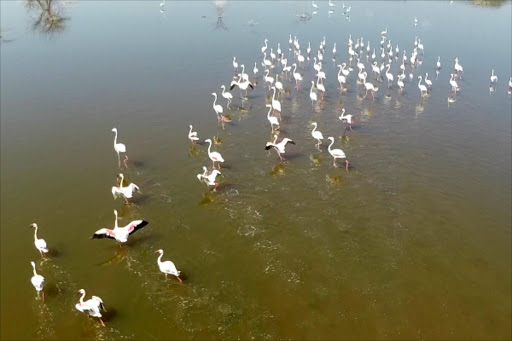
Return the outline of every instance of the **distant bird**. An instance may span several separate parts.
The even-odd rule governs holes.
[[[278,79],[278,76],[280,75],[276,74],[276,77],[274,85],[276,89],[280,91],[281,92],[285,91],[284,90],[282,82],[281,83]]]
[[[296,82],[296,87],[297,89],[300,82],[303,79],[301,74],[298,72],[296,72],[297,65],[295,62],[292,66],[294,67],[293,76]]]
[[[316,1],[312,1],[312,7],[316,9],[318,9],[318,5],[314,2]]]
[[[91,237],[91,239],[99,239],[106,238],[115,239],[119,243],[124,243],[128,241],[128,237],[134,233],[148,224],[148,222],[143,220],[135,220],[131,222],[127,225],[123,227],[118,227],[118,215],[117,210],[114,210],[115,218],[115,223],[113,229],[103,228],[95,232]]]
[[[288,143],[290,143],[296,145],[294,141],[288,138],[284,138],[281,142],[276,144],[277,139],[277,135],[274,135],[274,139],[275,138],[273,142],[267,142],[266,145],[265,149],[268,150],[271,148],[274,148],[278,154],[279,157],[282,162],[284,160],[282,156],[280,155],[285,153],[285,148]]]
[[[44,292],[42,292],[44,286],[44,282],[45,280],[43,276],[36,273],[35,263],[33,261],[29,263],[32,265],[33,269],[33,277],[31,278],[31,282],[35,289],[38,293],[41,292],[42,298],[43,302],[44,300]]]
[[[79,302],[74,307],[81,312],[85,313],[86,315],[99,318],[99,320],[103,326],[105,325],[102,319],[101,320],[102,315],[99,309],[106,311],[105,307],[104,307],[102,299],[96,296],[92,296],[92,298],[84,302],[84,298],[86,294],[85,289],[81,289],[77,292],[81,295]]]
[[[208,139],[204,141],[209,143],[208,152],[209,157],[212,161],[212,167],[215,168],[215,162],[224,162],[224,160],[219,152],[213,152],[209,151],[211,150],[212,143],[211,139]]]
[[[385,36],[387,34],[388,30],[387,27],[385,30],[381,32],[381,36]]]
[[[420,90],[420,95],[423,96],[425,92],[425,96],[428,92],[427,87],[425,85],[421,84],[422,78],[421,74],[420,76],[418,76],[419,81],[418,83],[418,87]]]
[[[229,110],[229,106],[231,102],[233,97],[231,93],[230,92],[226,92],[225,89],[225,85],[222,85],[221,88],[223,89],[222,94],[223,97],[228,100],[227,106]]]
[[[217,98],[217,94],[215,93],[210,94],[215,97],[212,106],[218,117],[222,115],[223,113],[223,109],[221,105],[216,104]]]
[[[36,248],[40,252],[42,257],[44,257],[44,253],[48,253],[49,250],[48,250],[46,241],[43,239],[38,239],[37,235],[38,225],[35,223],[33,223],[29,226],[35,228],[34,235],[34,244]]]
[[[219,183],[215,181],[217,176],[218,175],[222,173],[220,171],[216,169],[212,170],[209,174],[207,169],[204,165],[203,167],[203,171],[205,171],[201,174],[197,174],[197,177],[199,181],[204,182],[208,185],[211,186],[215,186],[213,190],[215,193],[217,186],[218,188]]]
[[[117,143],[117,136],[118,132],[116,127],[111,130],[115,132],[114,147],[115,150],[118,156],[118,160],[119,166],[120,168],[120,157],[119,153],[126,153],[126,147],[125,145],[121,143]]]
[[[456,56],[455,60],[455,64],[454,68],[457,72],[461,72],[462,74],[463,70],[463,67],[458,63],[458,59]]]
[[[264,53],[265,53],[265,50],[266,52],[268,45],[267,47],[268,39],[265,39],[264,42],[265,46],[261,48],[261,52]]]
[[[194,126],[190,125],[189,124],[190,130],[188,134],[188,138],[192,141],[190,142],[195,143],[195,141],[198,141],[199,139],[197,135],[197,132],[194,132],[192,131],[193,127]]]
[[[138,186],[133,183],[131,183],[127,186],[125,187],[123,186],[124,176],[121,172],[118,176],[118,177],[122,177],[118,186],[113,186],[112,189],[112,193],[115,199],[119,196],[120,196],[124,197],[125,201],[126,204],[130,204],[129,203],[127,199],[132,198],[134,192],[140,190]]]
[[[238,63],[236,61],[236,57],[233,57],[233,62],[232,62],[234,70],[237,71],[238,69]]]
[[[160,249],[155,252],[160,254],[157,260],[157,261],[160,271],[164,273],[167,279],[167,275],[170,274],[176,276],[178,280],[182,283],[182,279],[179,277],[180,273],[172,261],[168,261],[162,262],[161,259],[163,255],[163,251],[164,250]]]
[[[247,80],[245,81],[239,81],[241,80],[241,76],[240,79],[237,81],[233,80],[231,83],[230,90],[231,90],[236,86],[238,86],[240,89],[245,91],[246,97],[247,95],[247,91],[249,87],[252,89],[254,89],[254,87],[251,82]]]
[[[345,108],[342,108],[342,112],[340,116],[338,117],[342,122],[345,121],[349,124],[350,130],[352,130],[352,125],[353,115],[350,114],[344,115],[345,113]]]
[[[432,81],[428,79],[428,73],[426,73],[424,81],[428,88],[432,88]]]
[[[254,65],[253,72],[255,76],[259,71],[257,67],[256,61],[255,63],[254,61]]]
[[[441,69],[440,55],[439,57],[438,55],[438,59],[436,65],[437,69]]]
[[[313,106],[314,106],[314,102],[318,101],[317,100],[317,94],[314,92],[313,91],[314,85],[314,81],[311,81],[312,87],[311,85],[310,93],[310,97],[312,105]]]
[[[334,160],[333,159],[333,164],[336,168],[339,167],[335,162],[337,158],[343,159],[345,158],[346,159],[346,156],[344,152],[340,149],[331,149],[331,145],[332,146],[334,142],[334,138],[332,137],[328,137],[329,140],[331,140],[331,143],[328,148],[329,153],[333,156]],[[346,166],[346,170],[348,171],[349,163],[347,159],[346,161],[345,159]]]
[[[452,87],[452,91],[456,93],[459,89],[458,85],[454,78],[454,74],[450,74],[451,77],[449,82]]]
[[[494,75],[494,69],[492,69],[492,73],[490,79],[491,83],[496,83],[498,81],[498,77]]]
[[[266,107],[270,108],[267,114],[267,118],[269,121],[270,122],[272,131],[274,130],[274,125],[276,125],[279,129],[279,122],[278,118],[274,116],[270,116],[270,114],[272,110],[272,105],[270,104],[266,104]]]
[[[324,139],[323,134],[319,131],[315,130],[317,129],[317,124],[316,122],[312,122],[311,125],[315,126],[314,127],[311,133],[312,137],[318,141],[319,142],[316,145],[318,149],[321,144],[323,139]]]

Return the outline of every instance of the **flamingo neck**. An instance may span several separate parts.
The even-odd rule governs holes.
[[[38,238],[37,237],[37,233],[38,227],[36,224],[34,234],[34,239],[37,240]]]
[[[331,147],[334,143],[334,139],[332,139],[330,145],[328,147],[329,152],[331,152]]]
[[[208,154],[212,153],[210,152],[212,144],[211,140],[209,140]]]
[[[116,211],[115,213],[115,222],[114,229],[118,228],[118,216]]]
[[[272,110],[272,106],[271,105],[267,114],[268,119],[270,119],[270,114]]]
[[[115,145],[117,144],[117,130],[115,130],[114,146]]]
[[[272,96],[273,101],[275,101],[275,97],[276,89],[277,88],[273,87],[273,98]]]
[[[420,75],[419,78],[418,86],[420,86],[420,85],[422,78]]]
[[[192,132],[193,127],[191,125],[190,127],[189,136]]]
[[[83,300],[86,294],[84,290],[80,298],[80,299],[79,303],[80,301],[80,304],[84,304],[84,301]]]
[[[158,264],[161,265],[162,263],[161,259],[163,255],[163,251],[161,254],[160,252],[160,255],[157,260]]]
[[[34,276],[37,276],[38,275],[36,271],[35,264],[32,264],[33,270],[33,271]]]
[[[119,185],[119,189],[121,189],[122,191],[123,187],[124,176],[122,173],[121,176],[121,180]]]
[[[216,93],[215,95],[214,93],[214,98],[213,107],[215,108],[217,97]]]

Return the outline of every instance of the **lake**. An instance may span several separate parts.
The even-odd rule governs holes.
[[[310,1],[165,1],[55,1],[1,1],[1,94],[0,314],[1,339],[393,339],[511,339],[511,228],[512,184],[511,97],[508,83],[511,76],[511,2],[459,1],[356,1],[317,1],[316,14]],[[304,77],[298,88],[276,59],[268,74],[283,83],[284,91],[278,95],[282,108],[278,139],[291,138],[282,163],[274,149],[264,150],[273,137],[266,115],[273,92],[265,85],[262,47],[268,38],[267,59],[278,43],[289,65],[297,62],[296,48],[289,37],[297,38],[303,57],[310,41],[310,55],[297,70]],[[112,240],[90,240],[95,230],[112,226],[116,209],[121,227],[138,218],[150,222],[120,247]],[[75,309],[81,288],[103,299],[105,327]],[[195,176],[211,165],[206,138],[220,142],[211,148],[224,156],[216,192]],[[316,81],[313,58],[325,36],[323,63],[325,95],[312,105],[310,98],[311,80]],[[254,86],[243,99],[238,86],[230,91],[234,97],[229,109],[220,94],[243,65]],[[111,195],[118,173],[141,188],[129,205]],[[379,88],[373,99],[358,82],[357,58],[349,59],[349,37],[367,72],[367,80]],[[184,283],[159,271],[155,250],[164,249],[163,260],[173,260]],[[396,86],[404,49],[410,59],[416,38],[420,39],[416,63],[405,62],[404,92]],[[385,75],[387,58],[381,59],[381,32],[385,30],[384,53],[399,47],[398,58],[392,57],[389,72],[395,76],[390,88]],[[45,280],[44,302],[31,285],[31,260]],[[34,246],[33,222],[39,224],[38,236],[45,239],[50,251],[44,260]],[[118,130],[118,142],[126,144],[128,161],[120,166],[113,146],[115,126]],[[344,149],[350,168],[339,158],[337,169],[328,150],[331,135],[335,139],[332,148]],[[365,47],[369,42],[378,66],[384,65],[381,82],[375,78]],[[343,91],[339,89],[337,65],[344,62],[352,68]],[[213,91],[230,122],[219,125],[213,107]],[[450,84],[456,57],[464,70],[456,77],[460,91],[455,95]],[[428,72],[433,87],[422,97],[417,78]],[[318,150],[310,133],[314,121],[325,138]],[[344,109],[355,118],[352,128],[338,119]],[[190,124],[201,140],[195,145],[187,138]],[[492,68],[499,79],[490,85]],[[356,48],[362,37],[365,49]],[[234,71],[233,56],[240,66]]]

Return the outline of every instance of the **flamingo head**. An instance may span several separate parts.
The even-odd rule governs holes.
[[[36,223],[32,223],[29,227],[36,228],[38,227]]]
[[[329,140],[334,141],[334,137],[328,137]]]
[[[215,96],[216,96],[216,93],[213,93],[210,95]]]
[[[118,214],[117,210],[114,210],[114,211],[115,216],[119,215]]]
[[[117,128],[113,128],[112,130],[113,132],[117,132]]]
[[[205,142],[207,143],[211,143],[211,139],[206,139]]]
[[[30,263],[33,268],[35,268],[35,264],[32,260]]]
[[[80,289],[80,291],[79,289],[77,293],[80,294],[85,294],[85,290],[84,289]]]
[[[163,254],[163,250],[161,249],[157,250],[155,252],[156,255],[156,253]]]

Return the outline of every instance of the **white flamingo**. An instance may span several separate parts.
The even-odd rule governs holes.
[[[314,102],[318,101],[317,100],[317,95],[314,91],[313,93],[314,83],[314,81],[311,81],[312,87],[311,85],[310,93],[310,97],[312,105],[312,107],[314,106]]]
[[[112,189],[112,193],[115,200],[118,196],[123,196],[125,199],[125,204],[129,204],[128,200],[126,199],[132,198],[134,191],[138,191],[140,190],[138,186],[136,184],[132,183],[125,187],[123,185],[124,177],[125,176],[121,173],[117,176],[121,178],[120,182],[118,186],[113,186]]]
[[[190,125],[189,124],[190,130],[188,134],[188,137],[192,143],[195,143],[195,141],[199,140],[198,135],[197,137],[197,132],[194,132],[192,131],[193,127],[194,126]]]
[[[353,115],[350,114],[344,115],[345,113],[345,108],[342,108],[342,112],[340,116],[338,117],[342,122],[345,121],[349,124],[350,130],[352,130],[352,125]]]
[[[332,137],[328,137],[329,140],[331,140],[331,144],[328,146],[328,150],[329,152],[333,157],[333,164],[336,168],[340,167],[336,164],[336,158],[345,159],[346,166],[346,170],[348,171],[349,163],[347,159],[346,161],[346,156],[344,152],[340,149],[331,149],[331,145],[332,146],[334,142],[334,138]]]
[[[121,143],[117,143],[117,137],[118,133],[117,128],[114,128],[111,130],[115,132],[114,144],[114,148],[118,156],[118,163],[120,168],[120,154],[118,153],[126,153],[126,147],[125,145]]]
[[[43,239],[38,239],[37,235],[38,225],[35,223],[33,223],[29,226],[35,229],[34,234],[34,244],[36,248],[41,254],[42,257],[44,257],[44,253],[48,253],[49,252],[46,241]]]
[[[427,94],[428,92],[427,87],[425,85],[421,84],[422,78],[421,74],[420,76],[418,76],[419,81],[418,83],[418,87],[420,90],[420,95],[423,96]]]
[[[44,282],[45,280],[43,276],[36,273],[35,263],[33,261],[29,263],[32,265],[33,269],[33,277],[31,277],[31,282],[35,289],[38,293],[41,292],[41,296],[43,301],[44,301],[44,292],[42,292],[44,286]]]
[[[492,73],[490,79],[491,83],[496,83],[498,81],[498,77],[494,75],[494,69],[492,69]]]
[[[279,112],[279,116],[280,116],[281,110],[281,103],[277,100],[275,99],[276,89],[274,86],[271,89],[273,90],[272,105],[273,110],[275,110]]]
[[[233,62],[232,62],[234,70],[235,70],[235,73],[238,69],[238,63],[236,61],[236,57],[233,57]]]
[[[276,144],[277,139],[277,135],[274,135],[274,139],[275,138],[273,142],[267,142],[266,145],[265,149],[268,150],[271,148],[274,148],[278,154],[279,157],[282,162],[285,159],[280,155],[285,153],[285,148],[288,143],[290,143],[296,145],[294,141],[288,138],[284,138],[281,142]]]
[[[386,65],[387,69],[385,74],[388,81],[388,87],[391,87],[392,85],[392,83],[394,79],[393,75],[390,72],[389,74],[390,64],[388,64]]]
[[[322,140],[324,139],[323,134],[319,131],[315,130],[317,129],[317,124],[316,122],[312,122],[311,125],[315,126],[314,127],[311,133],[312,137],[318,141],[318,142],[316,145],[317,149],[322,143],[321,139]]]
[[[268,39],[265,39],[264,42],[265,46],[262,47],[261,50],[262,53],[265,53],[266,50],[268,46],[267,47]]]
[[[210,94],[215,97],[214,100],[213,105],[212,105],[214,110],[219,118],[223,113],[223,107],[221,105],[217,104],[216,105],[217,98],[217,94],[215,93]]]
[[[424,81],[427,86],[427,87],[431,89],[432,87],[432,82],[429,78],[428,80],[428,73],[426,73]]]
[[[228,101],[227,106],[229,110],[230,108],[229,106],[231,102],[233,97],[231,93],[225,91],[225,85],[222,85],[221,88],[223,89],[222,92],[222,96]]]
[[[371,92],[373,100],[374,98],[375,100],[374,96],[374,92],[376,92],[378,91],[378,87],[376,87],[370,82],[366,82],[366,76],[364,81],[364,86],[366,90],[365,98],[367,95],[369,90]],[[366,75],[366,73],[364,74]]]
[[[104,308],[103,302],[100,298],[96,296],[92,296],[92,298],[84,302],[84,298],[86,294],[85,289],[81,289],[77,292],[81,295],[79,302],[75,305],[76,309],[86,314],[86,315],[99,318],[99,320],[104,327],[104,321],[101,319],[102,315],[100,309],[106,311],[105,306]]]
[[[342,89],[344,84],[346,83],[346,78],[345,76],[341,74],[343,70],[342,67],[344,67],[340,64],[336,66],[340,68],[340,69],[338,73],[338,81],[340,85],[340,89]]]
[[[180,276],[180,271],[178,271],[176,267],[172,261],[166,261],[162,262],[161,259],[164,253],[162,249],[158,250],[154,252],[160,254],[157,260],[158,265],[161,272],[163,272],[166,276],[169,274],[176,276],[176,277],[182,284],[182,279],[178,276]]]
[[[438,59],[436,65],[437,69],[441,69],[440,55],[439,57],[438,55]]]
[[[215,168],[215,162],[224,162],[224,160],[219,152],[211,152],[211,149],[212,143],[211,139],[208,139],[204,141],[209,143],[208,151],[208,155],[211,160],[212,160],[212,168]]]
[[[298,72],[296,72],[297,65],[295,62],[292,66],[294,67],[293,76],[296,82],[296,88],[298,89],[299,84],[302,79],[303,79],[301,74]]]
[[[258,67],[257,69],[257,64],[258,63],[254,62],[254,65],[253,72],[255,76],[259,71]]]
[[[269,109],[268,114],[267,112],[267,117],[271,125],[272,132],[274,129],[274,125],[276,125],[278,129],[279,127],[279,122],[278,118],[274,116],[270,116],[270,114],[272,110],[272,105],[270,104],[266,104],[266,108],[267,106]]]
[[[95,232],[91,237],[91,239],[98,239],[107,238],[116,240],[119,243],[124,243],[128,241],[128,237],[134,233],[148,224],[148,222],[143,220],[136,220],[132,221],[127,225],[123,227],[118,227],[118,215],[117,210],[114,210],[115,218],[114,229],[103,228]]]
[[[217,186],[218,188],[219,183],[215,181],[217,176],[218,175],[222,173],[218,170],[214,170],[208,174],[208,170],[204,165],[203,167],[203,171],[205,171],[201,174],[197,174],[197,177],[199,181],[204,182],[208,185],[211,186],[215,186],[213,190],[215,193]]]
[[[454,78],[454,74],[450,74],[451,77],[449,82],[452,87],[452,91],[456,93],[459,89],[458,85]]]

